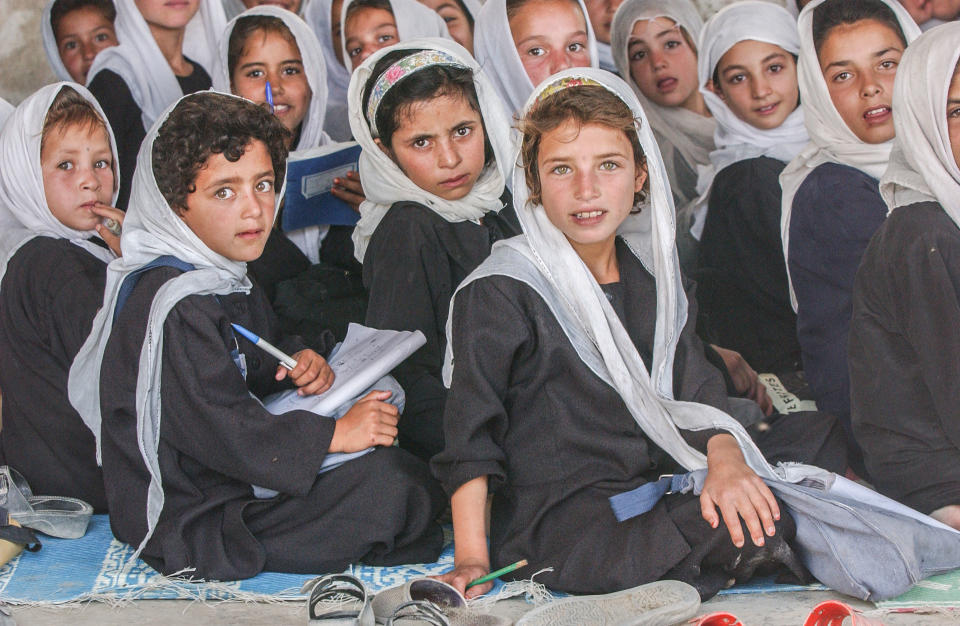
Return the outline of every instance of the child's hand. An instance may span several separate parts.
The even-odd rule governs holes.
[[[474,586],[467,590],[466,585],[470,582],[489,573],[490,569],[488,564],[477,561],[466,561],[455,565],[454,569],[441,575],[433,577],[454,587],[468,598],[472,598],[483,594],[490,590],[493,586],[493,581]]]
[[[391,391],[372,391],[357,402],[337,422],[328,452],[357,452],[372,446],[391,446],[398,435],[397,425],[399,418],[399,411],[397,407],[384,401],[391,397]]]
[[[98,234],[108,246],[118,257],[122,255],[120,245],[120,236],[114,234],[101,223],[98,223],[95,228]],[[95,214],[103,218],[111,218],[115,220],[122,226],[123,221],[125,216],[124,212],[117,209],[106,204],[99,202],[90,210]]]
[[[365,200],[365,196],[360,179],[359,173],[355,171],[347,172],[346,177],[334,179],[334,184],[331,190],[333,195],[349,204],[355,211],[359,212],[359,206]]]
[[[735,439],[729,434],[713,436],[708,443],[708,471],[700,498],[702,517],[715,529],[720,522],[715,508],[719,507],[733,543],[738,547],[745,545],[740,517],[744,520],[755,546],[764,545],[764,530],[769,537],[775,534],[774,520],[780,520],[780,511],[775,498],[765,483],[746,463]]]
[[[288,370],[281,365],[277,367],[276,380],[280,381],[289,376],[295,385],[299,387],[298,395],[303,396],[323,393],[332,386],[335,376],[329,364],[319,354],[307,348],[291,356],[297,362],[297,366],[292,370]]]
[[[749,399],[753,400],[758,404],[765,415],[769,416],[773,411],[773,405],[765,386],[759,379],[758,375],[742,356],[740,353],[713,345],[713,349],[720,355],[724,363],[738,393]]]

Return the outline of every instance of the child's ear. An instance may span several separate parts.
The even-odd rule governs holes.
[[[725,97],[723,92],[719,85],[711,79],[712,80],[708,80],[705,86],[709,91],[720,98],[720,99],[725,101]]]
[[[646,160],[644,160],[643,164],[637,168],[636,178],[635,179],[635,193],[639,193],[643,191],[648,179],[648,169]]]
[[[380,138],[374,138],[375,143],[381,150],[385,154],[392,160],[395,161],[394,155],[391,149],[382,142]]]

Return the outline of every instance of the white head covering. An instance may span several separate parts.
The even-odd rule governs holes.
[[[674,21],[685,30],[694,42],[698,41],[704,23],[690,0],[628,0],[618,7],[611,26],[611,39],[616,63],[620,73],[632,88],[659,140],[665,166],[671,181],[676,181],[674,169],[674,151],[678,152],[694,172],[710,165],[710,153],[715,149],[714,138],[716,123],[713,118],[699,115],[682,107],[664,107],[653,102],[644,95],[631,77],[629,54],[628,50],[632,32],[637,22],[662,17]]]
[[[239,18],[259,15],[278,18],[283,22],[293,35],[302,58],[305,74],[312,94],[307,113],[302,122],[298,144],[292,149],[299,150],[310,149],[328,143],[329,139],[323,131],[324,121],[326,113],[327,91],[326,66],[319,42],[307,24],[299,17],[287,10],[274,6],[265,5],[247,10],[229,22],[222,35],[219,46],[219,60],[213,80],[213,88],[223,93],[231,93],[231,80],[227,61],[230,38]]]
[[[69,240],[105,262],[111,261],[115,256],[111,251],[88,240],[92,237],[99,237],[96,231],[78,231],[66,226],[52,214],[47,204],[41,169],[40,148],[43,128],[49,108],[63,87],[73,88],[93,106],[107,127],[113,157],[115,182],[112,199],[115,204],[119,181],[117,177],[117,151],[112,131],[98,102],[84,87],[72,82],[59,82],[41,88],[22,102],[12,113],[0,132],[0,160],[4,164],[0,170],[0,281],[4,275],[9,261],[22,246],[35,237],[43,236]]]
[[[400,41],[405,41],[416,38],[442,38],[451,39],[444,20],[436,12],[415,0],[389,0],[396,23],[397,30]],[[342,56],[344,68],[352,72],[350,58],[346,49],[346,42],[345,25],[347,12],[353,0],[344,0],[341,9]]]
[[[246,10],[247,8],[241,0],[222,0],[222,4],[224,9],[225,15],[227,20],[230,20],[237,16]],[[302,0],[299,13],[302,18],[305,14],[308,6],[309,0]]]
[[[54,73],[57,77],[59,81],[73,81],[73,80],[61,59],[51,21],[51,13],[53,5],[58,0],[49,0],[44,7],[41,19],[41,26],[42,42],[49,63]]]
[[[141,109],[144,127],[149,128],[167,106],[183,95],[177,79],[153,37],[148,25],[137,8],[134,0],[114,0],[117,11],[115,28],[120,45],[100,51],[88,72],[88,84],[100,70],[109,69],[122,77]],[[216,58],[216,42],[226,23],[220,0],[200,0],[200,8],[187,27],[184,37],[184,54],[210,71]]]
[[[953,156],[946,116],[946,104],[950,86],[960,55],[960,22],[951,22],[927,31],[912,44],[901,59],[894,90],[893,105],[896,135],[889,165],[880,182],[880,192],[890,210],[917,202],[937,201],[955,223],[960,227],[960,170]]]
[[[673,395],[673,362],[680,333],[686,323],[688,311],[674,240],[674,213],[672,195],[657,145],[645,115],[629,85],[608,72],[590,68],[569,68],[544,81],[529,98],[523,111],[529,111],[543,91],[564,78],[585,78],[598,83],[626,102],[637,119],[637,131],[647,162],[650,193],[641,213],[627,218],[618,231],[633,252],[655,277],[657,293],[656,316],[652,365],[649,373],[631,338],[595,279],[561,231],[550,222],[543,207],[531,204],[523,168],[516,165],[513,176],[514,204],[525,234],[494,244],[493,253],[459,288],[481,275],[509,273],[511,265],[526,264],[548,284],[549,293],[541,292],[587,366],[615,388],[646,435],[689,471],[706,468],[706,457],[685,442],[677,429],[724,428],[736,437],[750,466],[764,478],[775,475],[744,429],[735,420],[718,409],[697,403],[676,401]],[[449,385],[454,365],[453,343],[450,339],[450,320],[443,380]],[[500,264],[504,271],[490,270]]]
[[[332,0],[313,0],[304,11],[304,18],[313,30],[319,41],[326,67],[327,87],[327,105],[324,129],[336,141],[348,141],[351,137],[348,118],[347,94],[351,73],[337,58],[333,45],[331,22]]]
[[[789,163],[809,140],[804,125],[802,107],[798,106],[778,128],[761,130],[738,118],[722,99],[706,88],[721,57],[736,44],[745,40],[759,41],[778,46],[795,55],[799,54],[800,46],[795,19],[781,6],[758,0],[748,0],[729,5],[716,14],[705,24],[699,41],[698,74],[700,90],[717,123],[715,138],[716,149],[709,155],[716,174],[728,166],[743,160],[765,156]],[[702,177],[698,187],[703,189],[709,186]]]
[[[474,48],[476,59],[491,79],[501,98],[511,113],[519,112],[534,87],[523,66],[515,46],[506,11],[506,0],[486,0],[476,19],[474,37]],[[577,0],[587,25],[588,44],[591,67],[599,67],[597,42],[583,0]]]
[[[4,99],[0,98],[0,129],[8,118],[14,111],[14,107]]]
[[[161,114],[141,145],[132,187],[130,207],[126,215],[121,242],[125,255],[108,265],[103,305],[94,320],[91,332],[72,365],[68,385],[68,393],[71,403],[96,437],[98,462],[100,458],[101,425],[100,374],[105,348],[110,335],[120,286],[129,274],[163,255],[171,255],[196,267],[169,280],[156,292],[147,322],[147,331],[137,367],[136,403],[138,444],[151,479],[147,496],[146,535],[129,562],[133,563],[151,537],[163,507],[164,496],[157,452],[162,411],[161,400],[161,375],[165,320],[169,312],[182,299],[191,295],[226,294],[250,291],[251,283],[247,276],[245,263],[231,260],[211,250],[170,207],[159,190],[153,172],[152,152],[159,129],[180,100]],[[203,92],[182,98],[236,97]],[[278,202],[283,195],[282,190],[277,195]]]
[[[359,169],[366,197],[360,208],[361,217],[354,230],[353,237],[356,258],[362,262],[368,244],[377,226],[392,204],[401,200],[417,202],[429,208],[449,222],[476,221],[489,211],[498,211],[503,207],[500,198],[506,184],[512,150],[510,135],[510,121],[496,92],[477,62],[464,48],[451,40],[431,38],[406,41],[378,51],[366,59],[353,75],[349,91],[351,129],[362,150],[359,161]],[[385,54],[398,50],[434,49],[451,55],[473,72],[474,83],[487,136],[495,156],[495,162],[487,166],[478,178],[470,192],[463,199],[452,201],[441,198],[424,190],[412,182],[401,170],[374,142],[363,106],[363,91],[375,65]]]
[[[806,128],[811,140],[781,173],[782,199],[781,228],[784,256],[787,261],[789,246],[789,228],[794,196],[806,178],[816,167],[826,163],[839,163],[859,169],[878,180],[886,168],[893,140],[878,144],[869,144],[862,141],[851,131],[835,108],[820,67],[812,32],[814,12],[816,8],[828,1],[840,2],[844,0],[814,0],[803,9],[798,22],[801,50],[798,62],[798,78]],[[897,0],[880,0],[894,12],[909,44],[921,34],[914,21]],[[796,310],[797,304],[791,281],[790,292],[792,307]]]

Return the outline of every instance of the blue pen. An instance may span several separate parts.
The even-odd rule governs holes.
[[[279,360],[281,365],[289,370],[293,370],[297,366],[297,362],[290,356],[286,354],[268,342],[249,330],[237,324],[230,324],[235,330],[258,347]]]
[[[269,105],[271,114],[275,113],[273,94],[270,82],[266,80],[265,89],[265,96],[267,104]]]

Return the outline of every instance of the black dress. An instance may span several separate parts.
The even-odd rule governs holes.
[[[245,382],[229,353],[234,341],[229,324],[233,321],[259,333],[289,354],[303,348],[296,339],[277,337],[277,322],[262,291],[255,287],[249,295],[189,296],[173,307],[164,324],[159,460],[165,501],[155,532],[143,552],[144,560],[165,574],[193,566],[197,577],[217,579],[248,578],[263,570],[311,573],[340,571],[351,563],[392,564],[434,561],[441,549],[442,535],[434,520],[444,497],[422,462],[398,448],[381,448],[324,474],[317,474],[334,432],[334,420],[300,410],[272,416],[249,392],[262,396],[281,388],[274,378],[277,363],[240,337],[238,341],[249,371]],[[164,267],[146,271],[121,312],[107,344],[101,375],[104,480],[115,537],[138,546],[146,532],[146,501],[149,478],[137,444],[135,402],[138,363],[149,308],[158,289],[178,271]],[[251,483],[279,491],[281,495],[264,501],[253,498]],[[331,346],[317,346],[323,355]]]
[[[37,237],[23,245],[10,260],[0,290],[0,388],[3,394],[0,439],[0,464],[7,464],[20,471],[35,494],[76,497],[88,502],[99,512],[105,512],[107,505],[101,471],[97,464],[94,437],[69,402],[67,392],[69,368],[90,331],[94,317],[102,304],[107,264],[82,248],[64,239]]]
[[[944,506],[960,504],[960,311],[960,230],[938,203],[925,202],[894,209],[869,243],[855,281],[849,352],[853,428],[874,485],[881,492],[926,514]]]
[[[723,169],[716,175],[710,194],[708,211],[700,243],[698,267],[695,277],[699,285],[702,337],[712,343],[739,352],[757,372],[785,373],[800,370],[800,350],[796,329],[796,317],[791,306],[780,231],[781,195],[779,176],[786,164],[768,157],[759,157],[738,162]]]
[[[732,577],[711,566],[711,557],[728,564],[738,555],[717,556],[716,550],[728,551],[733,543],[701,519],[698,500],[690,496],[667,496],[647,513],[618,524],[607,498],[635,488],[666,473],[681,471],[675,462],[645,436],[617,392],[585,366],[546,303],[532,288],[512,278],[494,275],[474,281],[461,291],[454,302],[452,338],[456,364],[444,415],[445,450],[432,460],[432,469],[450,495],[471,479],[487,475],[493,498],[490,527],[491,568],[496,568],[526,557],[531,563],[520,576],[551,566],[556,570],[536,577],[550,588],[576,593],[605,593],[669,576],[692,582],[705,598],[714,594]],[[619,239],[620,283],[604,288],[646,365],[651,360],[656,314],[656,282]],[[680,337],[674,364],[674,397],[727,409],[727,395],[721,374],[705,360],[702,345],[689,320]],[[682,432],[689,444],[703,451],[716,431]],[[789,538],[791,521],[784,514],[781,538]],[[696,317],[696,302],[690,297],[690,320]]]
[[[125,211],[128,204],[133,176],[140,146],[147,133],[142,120],[142,109],[133,96],[129,87],[121,76],[110,70],[103,69],[89,81],[88,88],[100,104],[109,122],[115,138],[118,152],[120,184],[117,202],[117,208]],[[189,76],[176,77],[184,96],[185,95],[212,88],[212,81],[209,75],[201,65],[189,59],[184,59],[194,68]]]
[[[427,461],[443,448],[442,415],[447,392],[442,381],[441,371],[446,344],[445,331],[451,297],[462,280],[486,259],[494,242],[520,233],[520,228],[510,203],[499,213],[488,213],[479,225],[470,221],[448,222],[427,207],[413,202],[400,202],[393,205],[377,227],[370,241],[363,261],[363,279],[369,295],[366,324],[377,329],[420,330],[426,336],[426,344],[396,369],[393,374],[406,392],[406,407],[400,423],[400,445]]]

